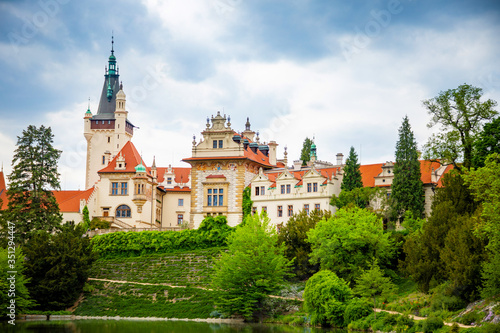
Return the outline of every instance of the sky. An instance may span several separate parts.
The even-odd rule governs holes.
[[[85,175],[86,143],[83,134],[83,116],[89,105],[92,112],[96,114],[113,34],[115,54],[127,99],[128,118],[137,127],[132,140],[148,166],[156,158],[156,166],[190,166],[180,160],[191,156],[193,134],[199,140],[207,118],[220,112],[231,117],[232,129],[243,131],[246,118],[250,118],[252,129],[259,132],[261,141],[277,140],[279,159],[287,146],[289,163],[299,158],[304,139],[314,137],[319,160],[335,162],[337,153],[348,155],[350,147],[354,147],[362,164],[382,163],[395,160],[395,147],[403,117],[408,116],[420,148],[439,127],[428,128],[429,116],[421,102],[464,83],[483,88],[483,97],[500,101],[500,1],[379,0],[371,1],[351,0],[144,0],[140,1],[66,0],[0,0],[0,160],[7,175],[12,171],[11,161],[18,137],[29,125],[50,126],[54,134],[54,145],[63,152],[58,164],[62,189],[84,189]]]

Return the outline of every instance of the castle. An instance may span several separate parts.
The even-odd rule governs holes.
[[[282,160],[277,158],[277,142],[261,143],[258,134],[252,130],[248,117],[243,132],[234,131],[229,116],[218,114],[207,119],[199,141],[193,136],[191,156],[182,160],[191,166],[181,167],[157,167],[154,158],[150,167],[146,165],[133,143],[134,125],[129,121],[124,88],[119,79],[119,72],[112,42],[111,54],[106,68],[99,106],[96,114],[92,114],[90,107],[84,114],[84,136],[87,142],[85,191],[53,191],[65,221],[81,222],[83,207],[88,206],[90,218],[96,217],[110,221],[112,228],[125,229],[178,229],[182,226],[197,228],[205,216],[225,215],[229,225],[234,226],[242,222],[243,189],[250,187],[253,204],[252,213],[266,211],[273,224],[285,223],[292,216],[300,211],[323,210],[336,211],[330,204],[330,198],[340,193],[343,174],[343,154],[337,154],[335,164],[317,160],[317,147],[313,144],[311,148],[311,159],[304,167],[301,161],[295,161],[289,166],[286,149]],[[393,176],[393,162],[361,166],[363,186],[386,188],[389,196]],[[421,178],[424,184],[426,214],[429,214],[434,188],[441,186],[442,176],[452,168],[428,161],[421,161]],[[6,206],[5,184],[3,170],[0,174],[0,197]]]

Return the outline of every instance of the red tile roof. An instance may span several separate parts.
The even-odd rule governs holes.
[[[188,187],[185,187],[181,188],[178,186],[173,187],[175,188],[166,188],[162,187],[164,191],[169,192],[189,192],[192,190]]]
[[[142,161],[141,157],[139,153],[131,141],[128,141],[121,150],[105,168],[101,169],[98,173],[131,173],[131,172],[135,173],[135,167]],[[125,160],[125,169],[121,170],[115,170],[116,164],[116,160],[122,155]],[[143,160],[142,163],[148,170],[151,168],[147,168]],[[147,175],[150,175],[149,170]]]
[[[189,182],[191,170],[191,168],[187,167],[172,167],[172,171],[174,174],[174,181],[177,183],[185,183]],[[157,167],[157,180],[160,184],[161,183],[165,180],[165,173],[167,173],[169,168],[167,167]],[[151,168],[149,166],[147,169],[149,173],[151,172]]]
[[[382,167],[383,163],[378,163],[380,164],[362,165],[361,164],[360,169],[362,177],[363,186],[366,187],[374,187],[375,185],[375,177],[379,175],[382,171]]]
[[[93,187],[83,191],[52,191],[53,194],[59,206],[60,212],[79,212],[80,208],[80,200],[83,199],[87,202],[95,187]],[[74,222],[79,222],[78,220]]]
[[[225,178],[223,179],[227,178],[223,175],[209,175],[205,178]]]

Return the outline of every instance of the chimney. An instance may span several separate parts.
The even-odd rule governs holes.
[[[341,153],[339,153],[336,155],[337,161],[337,165],[342,165],[343,163],[343,156],[345,156]]]
[[[277,148],[278,144],[274,141],[270,141],[268,145],[269,147],[269,163],[272,165],[276,165],[277,163],[276,154],[277,156]]]

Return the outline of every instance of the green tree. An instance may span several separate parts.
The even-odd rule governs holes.
[[[405,116],[402,124],[399,130],[399,139],[396,145],[396,162],[394,166],[394,178],[391,187],[391,210],[395,219],[405,215],[403,214],[407,211],[411,211],[415,217],[419,217],[423,216],[424,210],[424,190],[421,178],[420,164],[418,157],[417,145],[407,116]]]
[[[284,243],[286,248],[285,251],[285,255],[289,260],[293,260],[293,270],[297,279],[302,280],[306,280],[307,279],[319,270],[319,264],[313,264],[310,262],[311,244],[307,240],[307,232],[315,227],[318,222],[323,219],[329,219],[331,216],[331,212],[324,210],[322,211],[314,210],[309,213],[302,211],[292,217],[287,221],[286,225],[281,228],[278,237],[278,244]]]
[[[53,235],[46,232],[38,232],[26,243],[23,250],[26,257],[26,276],[30,278],[28,289],[34,300],[38,303],[41,310],[61,310],[73,305],[81,293],[89,275],[90,269],[97,256],[92,250],[89,238],[82,236],[84,230],[79,226],[64,225],[61,231]]]
[[[88,230],[90,227],[90,222],[89,211],[87,205],[85,205],[82,212],[83,218],[82,220],[83,224],[83,228],[84,230]]]
[[[19,314],[35,305],[35,303],[30,296],[26,285],[30,280],[25,275],[24,256],[20,247],[16,247],[14,251],[8,251],[8,248],[0,248],[0,304],[2,311],[0,315],[0,318],[3,318],[11,312],[7,307],[11,305],[11,299],[15,299],[15,313]],[[14,278],[12,280],[12,274],[8,271],[15,271]],[[13,282],[15,288],[13,291],[11,288]],[[15,265],[12,267],[9,265]]]
[[[391,282],[390,278],[384,276],[384,274],[378,265],[374,263],[370,269],[363,271],[361,275],[356,279],[356,285],[354,289],[354,292],[362,297],[372,299],[373,301],[373,308],[376,308],[377,301],[377,297],[386,298],[396,292],[396,286]],[[376,312],[375,317],[376,319]]]
[[[485,101],[481,101],[482,93],[482,89],[466,84],[464,84],[455,89],[450,89],[441,93],[436,97],[422,102],[427,109],[432,118],[427,126],[432,127],[437,124],[441,124],[441,130],[439,134],[433,134],[429,139],[425,146],[425,151],[424,158],[438,161],[441,163],[452,163],[460,172],[462,167],[459,162],[463,160],[463,167],[468,170],[472,166],[473,152],[475,137],[481,129],[481,125],[485,121],[491,120],[498,112],[493,109],[497,104],[496,101],[489,99]]]
[[[263,315],[261,311],[263,302],[267,295],[278,290],[291,265],[290,261],[285,258],[284,254],[285,248],[283,244],[278,244],[276,229],[269,224],[270,220],[265,214],[247,216],[245,223],[229,236],[227,252],[223,252],[219,261],[214,264],[214,271],[212,279],[213,288],[219,291],[221,296],[217,303],[223,313],[230,315],[239,314],[247,320],[261,320]]]
[[[485,166],[476,170],[471,170],[469,174],[464,176],[468,184],[476,199],[481,202],[481,220],[478,226],[477,231],[478,235],[486,239],[489,243],[486,247],[488,258],[483,264],[483,271],[482,273],[484,282],[483,297],[491,296],[500,293],[500,154],[494,153],[486,159]]]
[[[345,190],[341,191],[338,197],[333,193],[332,197],[330,201],[330,205],[337,207],[337,209],[356,206],[360,208],[370,208],[370,202],[378,197],[382,202],[382,199],[385,194],[385,189],[374,187],[376,188],[364,187],[359,187],[349,191]]]
[[[319,262],[322,269],[329,269],[351,284],[360,275],[363,268],[368,268],[368,263],[376,260],[385,264],[392,257],[394,246],[388,233],[384,233],[382,219],[372,212],[356,207],[337,210],[336,216],[324,221],[320,221],[315,228],[308,231],[308,240],[312,246],[311,259],[313,263]]]
[[[303,147],[302,147],[300,159],[302,160],[302,165],[305,166],[310,160],[311,147],[313,143],[313,140],[312,140],[307,137],[306,138],[303,143]]]
[[[420,290],[424,292],[428,292],[430,288],[439,284],[447,280],[448,276],[446,269],[446,264],[443,260],[442,256],[442,252],[445,247],[447,237],[449,232],[455,228],[459,223],[463,223],[462,216],[468,217],[475,212],[477,205],[474,201],[471,193],[468,188],[464,183],[462,176],[457,172],[450,172],[443,177],[443,188],[437,188],[432,207],[432,212],[426,223],[424,223],[421,231],[417,231],[409,235],[403,247],[406,255],[405,261],[401,263],[401,267],[417,284]]]
[[[357,188],[362,188],[363,186],[361,173],[360,169],[360,165],[358,162],[358,157],[355,151],[354,147],[351,146],[348,158],[347,156],[345,165],[343,169],[343,177],[341,185],[341,191],[349,191],[353,190]]]
[[[243,193],[242,204],[243,216],[242,220],[245,221],[246,217],[251,214],[253,203],[251,199],[251,190],[250,186],[249,186],[244,189]]]
[[[473,165],[475,168],[484,167],[487,156],[493,153],[500,153],[500,117],[497,118],[488,123],[485,124],[482,131],[479,134],[475,142],[473,161]]]
[[[31,237],[38,230],[52,232],[60,226],[62,219],[58,205],[50,189],[60,189],[57,168],[57,162],[62,152],[53,147],[53,135],[51,129],[43,126],[39,128],[30,125],[18,139],[12,163],[13,167],[12,173],[8,177],[10,181],[7,193],[8,199],[8,207],[3,213],[3,230],[6,230],[5,225],[8,220],[16,225],[16,239],[21,244]]]
[[[310,278],[307,282],[304,292],[304,307],[311,316],[311,323],[326,326],[331,326],[340,327],[344,326],[344,314],[347,304],[352,297],[352,292],[347,283],[343,279],[338,277],[334,272],[327,270],[321,270]]]

